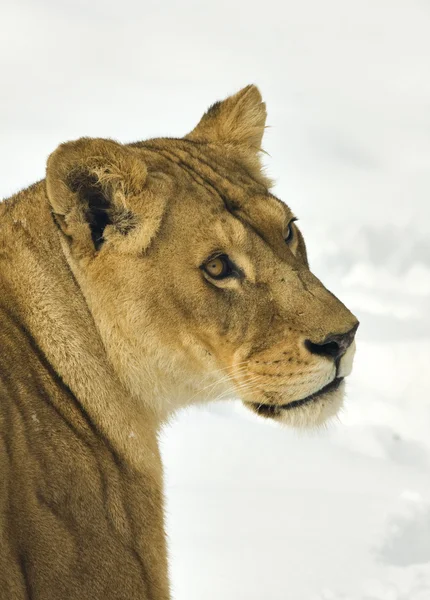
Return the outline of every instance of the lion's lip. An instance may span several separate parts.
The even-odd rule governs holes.
[[[291,410],[317,400],[321,396],[327,393],[338,389],[344,378],[342,377],[336,377],[329,383],[317,391],[302,399],[296,400],[283,405],[274,405],[257,403],[253,403],[255,410],[260,414],[269,415],[282,409],[285,410]]]

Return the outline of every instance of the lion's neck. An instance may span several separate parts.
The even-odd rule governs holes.
[[[107,520],[120,514],[118,507],[124,506],[124,518],[133,536],[130,546],[133,560],[141,565],[139,589],[146,589],[144,596],[136,592],[128,597],[150,600],[165,600],[169,598],[162,504],[162,472],[157,440],[157,423],[144,404],[138,404],[125,391],[113,372],[89,310],[64,257],[55,226],[51,218],[43,181],[0,207],[0,325],[13,322],[19,331],[24,344],[29,346],[29,356],[44,354],[37,370],[44,381],[52,377],[65,383],[83,410],[64,410],[70,400],[69,394],[50,394],[47,402],[46,391],[29,387],[26,365],[6,370],[6,381],[14,380],[7,401],[14,403],[24,398],[40,409],[39,416],[45,414],[41,408],[61,403],[63,410],[54,410],[52,418],[65,419],[84,418],[91,422],[87,435],[94,436],[86,447],[90,454],[107,447],[115,458],[114,465],[102,463],[103,453],[99,452],[95,462],[104,473],[104,504]],[[89,495],[77,475],[72,484],[80,487],[79,506],[86,506],[81,516],[73,520],[74,539],[82,539],[82,545],[89,548],[94,541],[86,535],[89,528],[87,516],[95,511],[102,520],[94,492]],[[109,574],[116,583],[126,576],[121,566],[124,562],[123,533],[116,533],[115,525],[108,532],[98,530],[99,539],[109,547],[109,556],[118,569]],[[73,460],[73,444],[69,446],[69,440],[76,428],[68,427],[69,438],[64,438],[58,446],[68,461]],[[70,485],[70,477],[64,477],[64,471],[50,484],[52,489],[64,491],[62,487]],[[71,509],[69,505],[56,507],[57,518],[67,519]],[[78,581],[87,567],[79,563],[74,567]],[[42,523],[42,529],[27,537],[41,536],[47,527]],[[79,589],[71,586],[70,597],[78,597]],[[21,390],[19,398],[14,398],[13,389]],[[105,596],[111,598],[115,592],[107,589]],[[35,554],[34,561],[37,566],[41,556]],[[94,470],[94,482],[100,475],[99,471]],[[37,415],[36,422],[30,421],[31,427],[37,427]],[[53,456],[51,464],[56,464],[57,456]],[[48,578],[44,584],[55,585]],[[55,543],[62,543],[57,535]],[[15,337],[14,344],[22,343]]]
[[[147,459],[147,450],[157,453],[156,432],[159,424],[151,411],[128,394],[114,373],[88,307],[63,254],[57,230],[51,216],[43,181],[19,194],[1,206],[0,267],[0,278],[2,282],[2,302],[25,326],[52,366],[74,394],[92,420],[124,457],[136,466]]]

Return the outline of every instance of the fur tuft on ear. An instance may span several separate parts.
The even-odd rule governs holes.
[[[238,145],[258,153],[261,149],[262,139],[264,131],[267,113],[265,104],[259,91],[255,85],[249,85],[224,101],[216,102],[204,115],[199,123],[191,133],[187,135],[185,139],[204,142],[217,142]]]
[[[71,238],[79,238],[81,247],[85,239],[92,242],[93,249],[98,250],[104,242],[104,233],[107,226],[112,224],[119,233],[125,234],[133,227],[134,217],[127,205],[127,198],[141,193],[146,181],[147,171],[143,162],[132,150],[111,140],[82,138],[76,141],[61,144],[48,160],[47,169],[47,191],[55,221],[65,235]]]

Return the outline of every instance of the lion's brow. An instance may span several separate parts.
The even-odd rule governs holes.
[[[161,155],[168,160],[181,168],[192,178],[195,183],[202,186],[209,191],[216,194],[222,201],[226,210],[233,215],[238,206],[234,201],[227,197],[225,193],[218,188],[214,180],[209,178],[199,170],[192,166],[192,164],[183,161],[181,156],[180,156],[173,151],[145,145],[144,148],[150,151]],[[228,179],[220,174],[211,166],[208,163],[201,161],[214,173],[221,179]],[[193,155],[189,155],[193,158],[196,159]],[[227,181],[232,184],[232,180]]]
[[[227,169],[222,174],[217,171],[212,164],[205,159],[201,152],[196,153],[191,151],[192,147],[194,149],[196,145],[194,140],[180,139],[179,141],[186,144],[186,147],[181,148],[182,151],[189,155],[192,159],[196,160],[218,176],[218,177],[227,181],[234,186],[238,186],[238,181],[229,178]],[[255,179],[249,171],[243,167],[243,171],[245,174],[245,178],[242,173],[239,181],[244,182],[245,179],[251,182],[257,189],[266,191],[265,187],[262,183]],[[240,174],[236,170],[236,175]]]
[[[271,193],[267,194],[267,198],[269,198],[274,201],[275,205],[280,209],[285,220],[290,220],[291,218],[295,218],[295,216],[289,207],[281,200]]]

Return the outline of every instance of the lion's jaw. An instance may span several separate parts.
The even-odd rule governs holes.
[[[338,413],[343,404],[345,395],[345,378],[351,373],[355,352],[355,343],[354,341],[336,365],[326,360],[320,365],[318,378],[309,376],[307,385],[302,386],[292,395],[288,385],[288,377],[277,383],[276,393],[270,392],[264,391],[261,395],[261,401],[256,401],[255,397],[250,400],[243,398],[245,406],[260,416],[274,420],[282,424],[298,427],[308,427],[319,426]],[[268,403],[272,393],[275,401]]]

